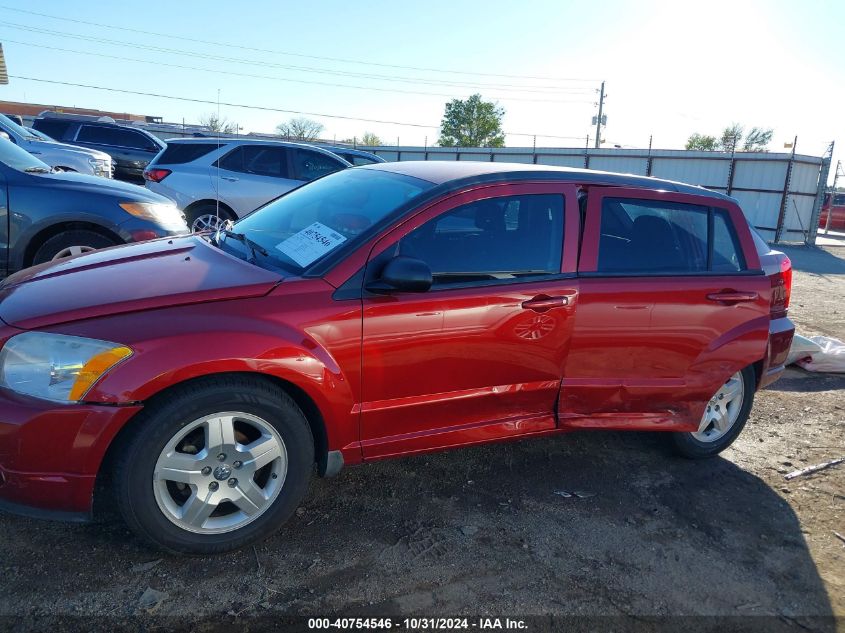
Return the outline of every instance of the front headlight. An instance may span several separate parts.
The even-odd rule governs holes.
[[[184,228],[184,218],[182,214],[174,204],[154,203],[124,202],[119,206],[132,215],[138,218],[153,222],[165,228],[174,229]]]
[[[0,384],[16,392],[53,401],[66,402],[80,402],[93,385],[109,370],[133,354],[130,348],[106,341],[42,332],[26,332],[12,337],[0,351]]]

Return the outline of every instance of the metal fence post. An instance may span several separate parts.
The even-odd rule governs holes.
[[[833,140],[829,146],[827,151],[823,157],[820,169],[817,189],[810,220],[810,226],[805,239],[805,244],[810,245],[815,243],[818,231],[819,218],[827,187],[827,182],[831,165],[834,146]],[[835,195],[835,186],[836,180],[834,180],[834,189],[831,195]]]
[[[793,168],[796,151],[797,141],[797,135],[794,139],[792,150],[787,167],[778,219],[775,235],[775,243],[779,243],[783,237],[785,218]]]

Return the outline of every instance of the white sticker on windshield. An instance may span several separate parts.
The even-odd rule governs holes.
[[[314,223],[276,245],[277,249],[290,258],[302,267],[306,267],[345,241],[346,237],[319,222]]]

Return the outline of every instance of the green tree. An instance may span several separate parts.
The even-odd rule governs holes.
[[[697,133],[693,133],[688,139],[686,143],[685,149],[690,150],[695,150],[714,151],[718,149],[719,145],[719,141],[716,137],[708,135],[704,135]]]
[[[313,120],[303,117],[295,117],[286,122],[277,125],[276,132],[285,139],[303,141],[312,141],[317,139],[324,128],[323,124]]]
[[[732,152],[739,148],[742,139],[744,134],[744,130],[743,126],[737,123],[733,123],[733,124],[725,128],[722,133],[719,144],[721,150],[727,152]]]
[[[360,144],[364,146],[380,146],[383,144],[381,139],[375,134],[367,130],[361,138]]]
[[[768,151],[767,147],[771,140],[773,135],[773,130],[754,127],[753,127],[746,137],[743,146],[743,151],[756,152],[764,152]]]
[[[498,106],[494,102],[484,101],[480,94],[475,94],[465,100],[454,99],[446,104],[438,144],[443,147],[504,147],[505,140],[501,122],[505,113],[504,109]]]
[[[232,122],[228,122],[226,118],[219,116],[215,113],[209,113],[199,118],[200,125],[206,127],[211,131],[217,133],[233,134],[237,132],[237,125]]]

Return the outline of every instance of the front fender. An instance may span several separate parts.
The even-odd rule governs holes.
[[[124,405],[145,402],[169,388],[199,377],[236,372],[267,376],[290,383],[298,388],[312,400],[323,417],[329,450],[339,450],[358,444],[358,416],[353,405],[359,400],[360,344],[360,311],[346,308],[333,318],[324,314],[311,323],[305,322],[295,327],[290,321],[303,314],[297,310],[280,311],[281,304],[289,302],[291,297],[266,297],[190,305],[114,316],[59,326],[53,331],[114,341],[131,346],[134,355],[108,372],[84,398],[89,403]]]

